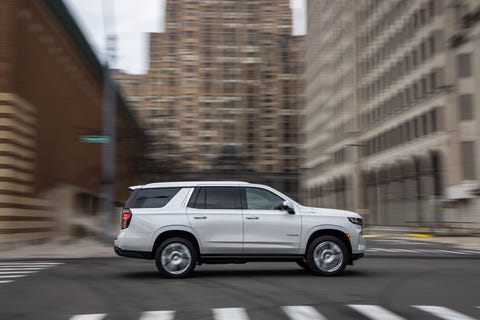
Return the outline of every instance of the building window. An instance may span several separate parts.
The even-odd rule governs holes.
[[[465,94],[467,95],[460,95],[458,99],[459,107],[459,120],[461,121],[472,120],[473,118],[473,102],[472,95]]]
[[[474,141],[462,141],[461,144],[461,151],[462,171],[464,180],[475,180],[476,176],[475,167],[475,148]]]
[[[466,54],[461,54],[457,55],[457,74],[458,78],[464,78],[472,76],[472,72],[471,55],[470,53]]]

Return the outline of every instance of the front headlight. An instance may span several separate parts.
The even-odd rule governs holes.
[[[352,223],[358,225],[363,226],[363,222],[362,218],[352,217],[348,217],[348,220]]]

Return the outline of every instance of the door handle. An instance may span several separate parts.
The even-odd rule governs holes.
[[[205,219],[208,217],[204,216],[194,216],[194,219]]]
[[[247,216],[246,219],[251,220],[257,220],[260,218],[257,216]]]

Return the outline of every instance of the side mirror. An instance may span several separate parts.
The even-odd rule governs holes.
[[[295,214],[294,206],[292,202],[287,200],[286,199],[283,203],[283,209],[287,211],[290,214]]]

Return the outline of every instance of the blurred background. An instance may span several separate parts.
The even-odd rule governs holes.
[[[480,110],[480,0],[316,0],[300,1],[154,0],[142,1],[102,0],[0,0],[0,245],[37,242],[55,238],[115,233],[119,209],[129,195],[129,185],[185,180],[242,180],[270,185],[308,205],[353,210],[362,214],[368,226],[399,226],[470,234],[480,230]]]

